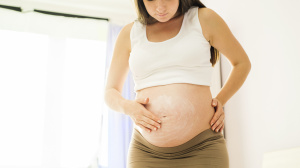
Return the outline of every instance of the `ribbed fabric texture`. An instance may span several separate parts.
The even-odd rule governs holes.
[[[162,147],[156,146],[148,142],[138,130],[134,128],[132,136],[132,140],[129,147],[128,153],[127,164],[126,168],[229,168],[229,156],[226,144],[224,137],[221,132],[216,132],[209,128],[203,131],[191,139],[184,143],[180,145],[172,147]]]
[[[141,89],[148,87],[160,85],[165,85],[173,83],[187,83],[211,86],[211,80],[213,69],[210,59],[211,58],[210,49],[211,46],[203,35],[201,25],[198,16],[198,6],[192,6],[184,15],[183,21],[179,33],[173,38],[160,42],[153,42],[149,41],[146,35],[146,26],[142,24],[137,20],[135,20],[130,33],[131,45],[131,51],[129,61],[129,67],[132,73],[134,82],[135,83],[134,90],[135,92]]]

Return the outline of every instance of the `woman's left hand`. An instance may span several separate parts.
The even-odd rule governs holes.
[[[215,109],[215,113],[210,123],[211,127],[212,125],[212,130],[213,130],[217,132],[221,132],[223,130],[224,126],[224,121],[225,115],[223,110],[223,106],[219,100],[215,98],[214,99],[213,97],[211,105],[212,103],[212,105]]]

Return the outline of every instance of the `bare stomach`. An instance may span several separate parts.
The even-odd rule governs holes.
[[[209,86],[197,85],[185,83],[176,83],[172,84],[150,87],[137,91],[136,99],[149,97],[149,102],[144,107],[162,120],[161,127],[157,131],[153,130],[149,133],[135,124],[134,126],[143,136],[148,142],[156,146],[163,147],[170,147],[177,146],[186,142],[205,130],[211,127],[209,124],[214,114],[214,107],[211,106],[212,97]]]

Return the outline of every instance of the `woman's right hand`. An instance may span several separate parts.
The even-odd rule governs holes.
[[[146,131],[151,132],[152,130],[156,130],[155,131],[159,128],[161,128],[161,122],[160,118],[156,116],[152,113],[146,109],[144,105],[148,103],[149,102],[149,98],[147,98],[143,100],[137,99],[139,100],[132,100],[128,101],[124,110],[125,110],[125,114],[129,115],[133,120],[135,124],[139,126]]]

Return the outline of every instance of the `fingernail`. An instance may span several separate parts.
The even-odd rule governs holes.
[[[162,121],[158,120],[159,123],[162,123],[160,122]]]

